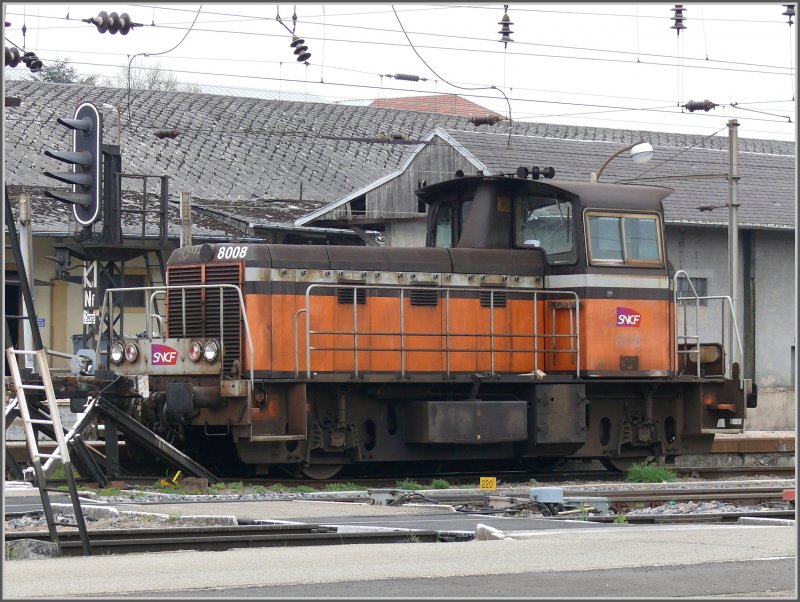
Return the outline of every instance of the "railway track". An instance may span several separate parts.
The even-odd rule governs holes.
[[[402,505],[416,502],[451,505],[461,514],[475,516],[523,516],[555,521],[576,520],[606,523],[619,522],[618,516],[623,515],[627,524],[730,523],[746,517],[794,519],[795,507],[783,500],[784,490],[794,487],[794,481],[762,483],[747,482],[718,485],[695,483],[678,486],[650,486],[622,489],[633,485],[589,485],[564,487],[564,500],[580,504],[581,508],[541,513],[542,507],[532,504],[527,490],[519,490],[509,494],[488,496],[478,490],[469,489],[416,492],[393,489],[355,492],[351,495],[332,495],[327,499],[364,504]],[[334,525],[285,523],[276,521],[240,519],[236,525],[214,526],[151,526],[127,528],[89,529],[93,554],[120,554],[158,551],[199,550],[217,551],[245,547],[337,545],[347,544],[469,541],[475,534],[467,531],[441,531],[425,529],[380,529],[342,532]],[[679,512],[680,506],[689,502],[700,504],[708,501],[737,505],[739,509],[714,512]],[[77,532],[61,531],[61,549],[64,555],[82,555],[82,545]],[[14,530],[6,528],[6,542],[23,539],[50,540],[45,529]],[[637,514],[636,509],[659,507],[674,504],[677,510]],[[596,514],[588,510],[601,499],[612,512]],[[165,496],[159,500],[148,502],[136,499],[135,505],[177,503]],[[192,501],[207,503],[209,499],[200,495]],[[325,501],[325,494],[315,494],[313,500]],[[232,500],[217,500],[221,507]],[[189,506],[193,503],[182,499],[179,503]]]
[[[427,475],[400,472],[378,477],[361,477],[335,478],[322,481],[296,477],[226,479],[224,482],[242,482],[244,486],[269,488],[283,486],[291,488],[304,487],[319,491],[329,490],[346,485],[354,485],[361,489],[392,488],[402,481],[411,481],[424,486],[435,480],[445,480],[450,487],[462,487],[477,486],[481,476],[495,476],[498,482],[510,486],[535,483],[586,482],[623,482],[627,477],[626,473],[611,472],[601,467],[578,468],[570,467],[543,473],[536,473],[524,471],[487,471],[471,473],[439,473]],[[735,466],[731,467],[670,467],[679,475],[710,479],[742,477],[763,477],[792,478],[796,471],[794,466],[761,467],[751,466]],[[121,477],[116,483],[123,483],[129,487],[139,486],[146,487],[152,486],[162,480],[164,476],[145,476],[138,475]],[[66,479],[47,479],[53,487],[66,486]],[[77,478],[77,483],[90,488],[94,483],[89,479]]]
[[[596,486],[585,488],[578,486],[562,487],[564,497],[573,500],[587,500],[586,505],[591,506],[593,501],[600,500],[616,513],[666,504],[699,503],[711,501],[740,505],[752,505],[775,504],[783,502],[783,492],[789,488],[794,488],[794,482],[787,481],[786,483],[767,486],[755,486],[748,484],[708,487],[698,486],[694,487],[639,489],[615,489]],[[489,495],[478,490],[454,490],[414,492],[389,489],[378,495],[386,505],[401,505],[405,503],[424,502],[481,508],[494,503],[498,511],[524,506],[531,501],[527,491],[505,492]]]
[[[93,555],[118,554],[188,550],[205,551],[223,551],[236,548],[305,546],[354,544],[465,541],[472,538],[469,534],[443,533],[432,530],[384,530],[352,532],[339,532],[336,527],[313,524],[243,524],[232,526],[218,526],[157,528],[107,529],[88,531]],[[77,532],[60,532],[59,537],[63,556],[83,556],[82,543]],[[48,531],[33,530],[5,532],[6,541],[29,539],[49,542]]]

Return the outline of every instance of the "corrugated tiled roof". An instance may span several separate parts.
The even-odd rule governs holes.
[[[293,102],[182,92],[131,90],[130,97],[124,89],[22,81],[5,81],[5,96],[22,98],[21,107],[5,109],[4,136],[5,179],[8,184],[54,189],[58,183],[43,174],[45,170],[62,170],[66,166],[41,154],[46,150],[70,150],[70,132],[55,122],[58,117],[72,117],[80,101],[92,101],[104,114],[104,142],[115,144],[118,130],[121,136],[122,162],[124,173],[168,175],[170,196],[175,201],[183,191],[191,192],[194,204],[221,206],[248,221],[292,223],[295,219],[394,170],[413,147],[407,143],[439,126],[477,129],[464,118],[425,113],[303,102]],[[177,138],[156,138],[155,130],[179,130]],[[117,130],[117,106],[121,114],[121,127]],[[39,214],[46,221],[47,207],[52,201]],[[51,221],[56,225],[60,218],[54,213]],[[391,140],[398,133],[406,140]]]
[[[5,179],[8,184],[51,189],[57,183],[42,172],[64,168],[42,154],[45,149],[69,150],[69,131],[55,123],[57,117],[71,117],[80,101],[91,100],[104,112],[104,142],[114,144],[119,130],[124,173],[169,175],[170,198],[176,202],[184,190],[192,194],[194,206],[204,206],[247,223],[289,223],[370,184],[399,168],[421,139],[440,126],[493,169],[515,169],[519,165],[554,166],[560,179],[585,179],[613,150],[641,139],[649,140],[657,149],[648,169],[674,154],[674,159],[653,172],[654,176],[680,168],[702,172],[727,170],[727,136],[706,137],[666,133],[502,121],[492,126],[475,126],[465,117],[422,112],[305,102],[292,102],[195,93],[131,90],[76,85],[6,80],[5,95],[23,99],[20,108],[5,107],[4,136]],[[741,185],[742,213],[762,224],[793,225],[795,175],[795,143],[739,138],[741,164],[746,173]],[[710,185],[703,181],[686,184],[672,181],[669,186],[687,191],[686,204],[675,203],[671,220],[694,219],[698,212],[692,203],[705,204]],[[35,213],[45,228],[66,227],[58,211],[49,211],[58,202],[44,199]],[[745,212],[744,205],[754,195],[745,179],[767,185],[758,216]],[[615,160],[601,177],[605,182],[627,175],[625,160]],[[153,132],[162,129],[177,129],[178,137],[158,139]],[[700,219],[726,221],[719,210],[703,213]],[[504,148],[510,127],[514,133],[512,149]],[[122,118],[118,131],[117,106]],[[399,133],[403,140],[391,139]]]

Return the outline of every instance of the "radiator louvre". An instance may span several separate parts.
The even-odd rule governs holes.
[[[232,289],[224,289],[221,295],[220,290],[215,288],[199,289],[190,288],[182,291],[169,291],[167,302],[167,337],[175,337],[208,338],[213,337],[221,340],[223,351],[223,366],[226,373],[231,371],[234,361],[241,358],[241,319],[238,293]],[[210,264],[202,266],[169,266],[168,271],[168,285],[173,286],[181,286],[225,284],[241,285],[241,264]]]

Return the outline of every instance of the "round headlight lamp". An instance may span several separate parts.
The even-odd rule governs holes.
[[[213,339],[208,339],[204,345],[203,351],[203,355],[206,361],[212,363],[217,360],[219,355],[220,349],[219,343]]]
[[[125,351],[124,347],[121,342],[116,341],[112,346],[110,352],[110,357],[112,362],[117,365],[121,364],[125,358]]]
[[[134,362],[138,359],[139,353],[139,349],[136,343],[128,343],[125,348],[125,359],[129,362]]]
[[[189,356],[192,362],[196,362],[200,360],[203,356],[204,350],[203,345],[199,342],[195,341],[190,344],[189,350]]]

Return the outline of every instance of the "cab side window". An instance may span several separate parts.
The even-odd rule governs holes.
[[[437,247],[449,248],[454,246],[454,206],[446,204],[439,204],[436,208],[434,217],[432,246]]]
[[[626,214],[593,211],[587,213],[586,224],[589,262],[593,264],[622,265],[636,265],[658,267],[663,266],[660,216],[653,214]]]

